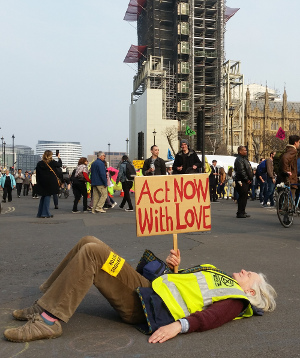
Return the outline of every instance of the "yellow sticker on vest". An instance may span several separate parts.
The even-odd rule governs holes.
[[[113,252],[110,252],[110,254],[108,258],[104,264],[103,263],[102,269],[110,275],[116,277],[122,268],[125,262],[125,259],[122,258]]]

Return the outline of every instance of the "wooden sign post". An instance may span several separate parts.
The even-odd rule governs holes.
[[[143,176],[135,178],[135,192],[136,214],[137,236],[147,236],[173,234],[173,245],[175,251],[178,248],[177,239],[177,233],[204,231],[209,231],[211,227],[210,195],[208,174],[187,174],[185,175],[155,176]]]

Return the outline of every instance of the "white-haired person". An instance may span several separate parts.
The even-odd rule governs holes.
[[[28,320],[26,324],[20,327],[7,329],[4,333],[5,338],[16,343],[58,337],[63,333],[60,321],[68,322],[93,283],[125,322],[137,325],[145,334],[150,334],[149,343],[165,342],[180,333],[200,332],[218,327],[235,319],[251,316],[255,314],[262,315],[264,311],[273,311],[276,306],[275,300],[276,292],[266,281],[264,275],[243,270],[230,276],[211,265],[201,265],[175,273],[171,270],[180,264],[180,251],[171,250],[165,264],[150,252],[146,250],[136,270],[103,242],[92,236],[85,236],[77,243],[46,281],[40,286],[43,296],[30,307],[13,311],[14,318],[18,320]]]

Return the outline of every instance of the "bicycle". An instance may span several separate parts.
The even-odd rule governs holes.
[[[61,187],[60,186],[58,196],[60,199],[63,194],[65,199],[67,199],[69,196],[68,184],[67,183],[63,183]]]
[[[298,184],[290,184],[291,183],[286,184],[282,183],[277,185],[278,196],[277,201],[277,215],[281,224],[286,228],[290,227],[292,225],[294,217],[295,214],[300,215],[300,211],[299,211],[298,207],[300,200],[300,195],[299,197],[296,204],[294,200],[291,189],[291,185],[295,186],[296,185],[298,186]]]

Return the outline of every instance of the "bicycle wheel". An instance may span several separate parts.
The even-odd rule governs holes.
[[[64,194],[65,199],[67,199],[69,196],[69,190],[67,189],[65,189]]]
[[[293,204],[289,191],[283,191],[279,193],[277,203],[277,213],[280,223],[286,228],[290,227],[292,225],[293,221]]]

